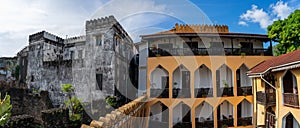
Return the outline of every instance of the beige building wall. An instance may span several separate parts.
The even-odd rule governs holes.
[[[254,106],[254,110],[256,121],[256,125],[265,125],[265,109],[266,109],[264,105],[258,104],[254,99]],[[253,88],[255,89],[254,92],[263,91],[264,93],[265,89],[265,86],[261,79],[257,78],[256,77],[253,83],[255,84],[253,84],[254,86]],[[256,99],[256,93],[254,93],[254,97],[255,100]]]
[[[150,77],[153,70],[160,65],[161,66],[168,71],[169,75],[169,92],[172,92],[173,82],[173,72],[178,66],[183,65],[190,71],[191,77],[191,98],[172,98],[172,93],[169,93],[169,98],[150,98],[151,101],[147,103],[147,108],[150,109],[152,105],[159,101],[164,104],[169,108],[169,126],[172,126],[173,109],[178,103],[182,102],[188,105],[191,109],[191,114],[192,118],[191,119],[193,128],[195,128],[195,108],[205,101],[210,105],[213,106],[214,112],[214,126],[217,127],[217,108],[222,102],[227,101],[233,105],[234,113],[233,117],[234,119],[234,127],[238,127],[237,124],[237,108],[238,104],[245,100],[246,100],[253,104],[253,95],[241,96],[237,96],[236,70],[244,63],[249,69],[258,64],[264,60],[271,58],[271,56],[169,56],[167,57],[156,57],[148,58],[147,77],[147,95],[150,97],[150,87],[151,81]],[[212,74],[213,84],[213,97],[201,98],[195,98],[194,95],[194,74],[197,69],[203,64],[207,66],[211,70]],[[221,97],[217,97],[216,76],[216,70],[224,64],[226,64],[232,71],[232,75],[234,87],[234,96]],[[263,86],[258,81],[259,86],[259,90],[263,90]],[[258,108],[253,105],[254,110],[252,111],[259,113],[254,109]],[[262,118],[258,120],[263,120]],[[251,125],[247,127],[252,127]],[[258,106],[259,108],[262,106]],[[253,120],[255,119],[253,116]]]
[[[298,108],[286,106],[284,105],[283,96],[283,78],[287,70],[283,71],[275,72],[271,72],[271,74],[275,76],[276,79],[274,87],[275,85],[276,89],[276,104],[273,110],[274,110],[277,120],[275,126],[278,128],[284,127],[283,125],[283,121],[286,116],[290,113],[294,116],[295,120],[300,124],[300,109]],[[266,119],[265,117],[266,109],[265,105],[259,104],[258,104],[256,100],[254,100],[254,114],[257,114],[255,120],[257,125],[266,125],[265,123]],[[270,85],[265,85],[265,81],[264,83],[261,78],[253,78],[254,91],[263,91],[265,90],[265,86],[269,86]],[[298,87],[298,92],[300,91],[299,87],[300,81],[300,72],[299,68],[291,70],[290,69],[291,72],[296,78],[297,83]],[[256,98],[256,94],[254,94],[254,99],[257,99]],[[298,94],[298,99],[300,99],[299,95]]]
[[[276,104],[276,114],[278,118],[277,126],[278,128],[283,127],[283,121],[284,117],[291,113],[298,122],[299,125],[300,123],[300,110],[299,108],[295,108],[286,106],[284,106],[283,102],[283,78],[285,74],[286,71],[282,71],[277,73],[276,72],[276,76],[278,83],[279,86],[277,86],[277,99],[278,97]],[[298,88],[298,92],[300,91],[299,87],[300,81],[300,73],[299,68],[291,70],[290,70],[295,77],[296,77]],[[299,98],[297,99],[300,99],[299,95],[298,96]]]

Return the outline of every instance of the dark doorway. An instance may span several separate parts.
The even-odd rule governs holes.
[[[286,118],[286,123],[285,128],[293,128],[293,118],[294,118],[292,114],[289,114]]]
[[[240,118],[241,116],[242,108],[241,110],[242,106],[241,108],[242,103],[242,101],[239,105],[238,103],[237,110],[237,117]]]
[[[221,111],[220,110],[220,106],[218,106],[217,111],[217,119],[220,120],[221,119],[220,115]]]
[[[102,90],[103,82],[103,74],[96,74],[96,78],[97,84],[96,90]]]
[[[191,122],[191,117],[190,108],[185,104],[183,104],[182,107],[182,118],[183,116],[182,122]]]
[[[289,71],[288,70],[283,78],[284,93],[293,93],[293,77],[291,72]]]

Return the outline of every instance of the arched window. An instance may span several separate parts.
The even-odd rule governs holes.
[[[155,104],[151,106],[150,111],[150,115],[149,128],[155,128],[164,127],[168,127],[169,121],[169,110],[167,106],[160,102],[159,102],[155,103]]]
[[[154,69],[151,73],[150,84],[150,97],[169,98],[169,75],[168,71],[161,66],[160,65]]]
[[[173,75],[173,98],[179,97],[180,98],[189,98],[191,97],[190,82],[191,81],[190,72],[185,66],[181,65],[179,67],[174,70]]]

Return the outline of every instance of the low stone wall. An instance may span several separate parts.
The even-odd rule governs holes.
[[[0,85],[0,89],[2,97],[4,97],[6,93],[11,96],[11,100],[12,108],[11,112],[12,116],[8,123],[1,127],[38,127],[74,127],[72,126],[79,127],[83,123],[87,124],[91,122],[91,119],[88,114],[84,111],[81,113],[82,117],[81,121],[73,122],[69,120],[69,110],[62,108],[54,108],[50,99],[47,91],[42,91],[39,93],[33,93],[29,90],[25,88],[15,88],[9,87],[5,85]]]
[[[34,121],[35,119],[35,117],[28,115],[20,115],[11,117],[7,123],[1,126],[0,127],[1,128],[78,128],[80,127],[82,123],[89,123],[91,122],[89,117],[83,116],[88,114],[82,113],[83,117],[81,121],[80,120],[75,122],[70,120],[69,117],[69,110],[65,108],[54,108],[52,109],[44,110],[41,112],[41,116],[42,120],[40,121],[43,123],[38,123]]]
[[[138,98],[133,101],[128,103],[106,115],[104,117],[100,117],[99,120],[94,120],[89,124],[91,125],[82,125],[81,128],[101,128],[124,127],[132,127],[137,125],[135,124],[139,124],[139,127],[143,127],[143,125],[138,118],[132,118],[135,117],[144,117],[145,115],[145,103],[147,99],[147,95],[146,97],[145,95]]]
[[[59,108],[55,108],[53,109],[45,110],[41,112],[42,114],[43,126],[46,128],[60,127],[64,127],[65,128],[70,126],[69,114],[69,110],[67,109]]]
[[[0,128],[33,128],[37,126],[39,124],[35,124],[34,122],[34,118],[33,116],[25,115],[21,115],[17,116],[14,116],[9,119],[8,123],[7,123],[2,126],[0,126]]]
[[[41,111],[53,108],[52,104],[50,100],[48,92],[44,91],[42,91],[38,94],[32,94],[31,92],[30,94],[28,89],[20,88],[10,88],[6,90],[1,90],[1,92],[4,96],[6,93],[11,96],[12,112],[12,116],[20,115],[24,115],[24,114],[32,116],[35,118],[35,122],[37,122],[41,123]]]

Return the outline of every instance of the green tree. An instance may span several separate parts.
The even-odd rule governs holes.
[[[10,117],[11,116],[11,112],[12,106],[10,102],[10,96],[8,95],[7,94],[3,100],[1,100],[1,92],[0,94],[0,126],[6,123]]]
[[[62,91],[69,94],[67,94],[68,96],[68,100],[65,101],[65,105],[69,108],[70,112],[70,120],[74,122],[75,123],[76,123],[80,122],[82,118],[81,115],[84,110],[82,105],[81,104],[79,99],[74,96],[70,96],[72,95],[69,93],[74,93],[74,89],[72,85],[73,84],[63,84],[62,87]]]
[[[268,37],[272,39],[274,41],[279,43],[276,45],[276,49],[275,54],[278,55],[279,55],[291,52],[295,50],[300,49],[300,10],[295,10],[294,12],[289,15],[286,19],[274,21],[272,25],[268,26],[267,31],[268,29]]]

